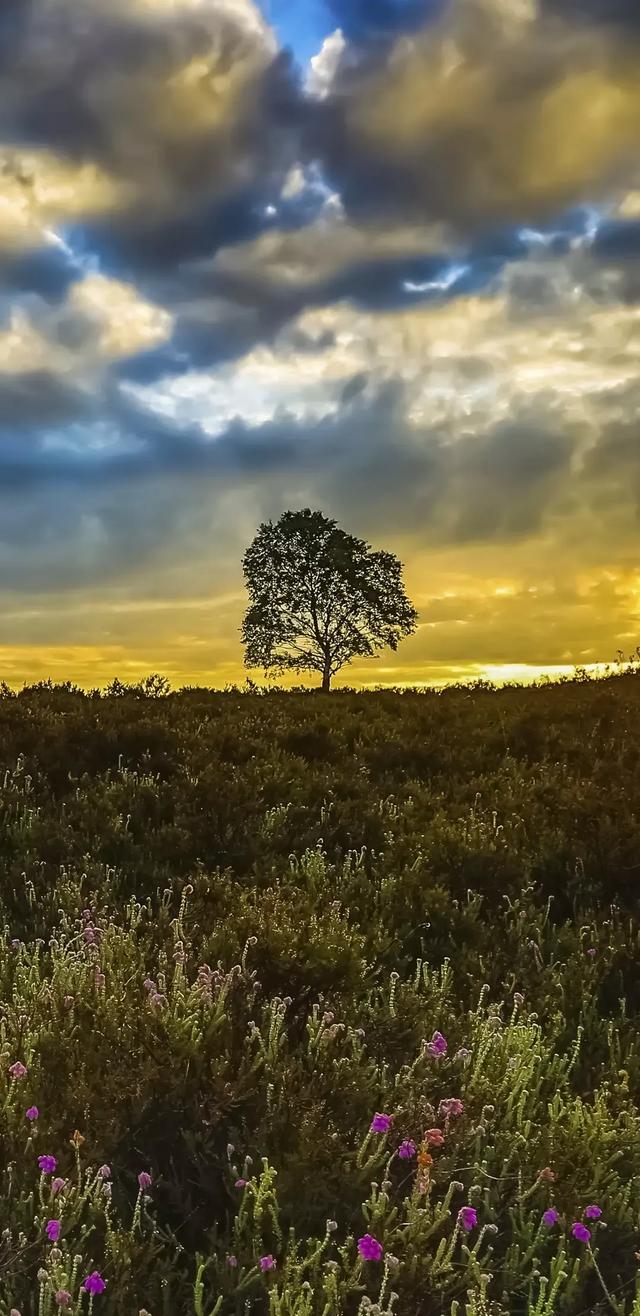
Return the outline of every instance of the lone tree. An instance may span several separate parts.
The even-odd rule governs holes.
[[[305,510],[284,513],[277,522],[262,523],[243,559],[243,570],[251,602],[241,629],[245,652],[245,666],[277,671],[318,671],[322,677],[322,691],[329,692],[332,676],[355,657],[371,656],[386,645],[395,650],[401,637],[415,631],[418,615],[404,592],[401,563],[392,553],[372,550],[369,544],[346,533],[319,511]]]

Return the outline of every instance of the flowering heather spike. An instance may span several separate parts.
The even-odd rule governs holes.
[[[602,1215],[602,1210],[597,1204],[590,1204],[585,1208],[584,1215],[585,1219],[592,1220],[598,1220]]]
[[[43,1174],[53,1174],[57,1166],[57,1161],[54,1156],[45,1154],[40,1156],[38,1159],[38,1166]]]
[[[458,1216],[459,1221],[462,1227],[468,1232],[477,1227],[477,1211],[468,1205],[460,1209]]]
[[[49,1241],[56,1243],[59,1239],[61,1230],[61,1221],[54,1219],[48,1222],[45,1231]]]
[[[92,1295],[99,1294],[105,1291],[106,1286],[105,1282],[98,1271],[94,1271],[85,1278],[82,1286],[85,1291]]]
[[[591,1233],[582,1222],[574,1222],[571,1231],[574,1238],[581,1242],[588,1243],[591,1237]]]
[[[261,1271],[266,1272],[270,1271],[276,1268],[277,1262],[271,1254],[268,1254],[261,1257],[259,1263]]]
[[[28,1071],[26,1066],[20,1061],[15,1061],[9,1068],[9,1073],[13,1079],[17,1080],[25,1077]]]
[[[448,1043],[444,1036],[438,1031],[436,1031],[427,1046],[427,1051],[432,1058],[438,1058],[446,1054],[448,1047]]]
[[[398,1148],[398,1156],[402,1159],[408,1160],[413,1158],[416,1154],[416,1144],[411,1140],[404,1140]]]
[[[383,1247],[372,1235],[366,1234],[358,1240],[358,1250],[362,1258],[366,1260],[378,1261],[381,1260],[383,1253]]]
[[[388,1132],[391,1125],[391,1117],[382,1113],[376,1113],[374,1116],[370,1126],[370,1131],[384,1133]]]
[[[39,1116],[39,1111],[36,1105],[29,1107],[25,1113],[27,1119],[31,1121],[37,1120]]]
[[[139,1189],[144,1192],[151,1188],[152,1184],[152,1177],[148,1172],[142,1171],[138,1176]]]
[[[559,1219],[559,1213],[553,1208],[549,1208],[543,1213],[542,1220],[546,1226],[551,1227],[558,1223]]]

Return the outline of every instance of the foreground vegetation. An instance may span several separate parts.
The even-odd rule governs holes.
[[[59,1311],[138,1315],[356,1316],[578,1316],[582,1313],[640,1314],[640,921],[640,682],[634,674],[530,689],[319,695],[189,691],[167,695],[154,680],[134,691],[115,683],[107,698],[46,685],[0,697],[0,923],[0,1315],[47,1316]]]

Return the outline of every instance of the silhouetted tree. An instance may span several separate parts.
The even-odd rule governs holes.
[[[318,671],[322,677],[322,689],[329,692],[332,675],[354,658],[371,656],[386,645],[396,650],[400,638],[415,631],[418,615],[404,592],[401,563],[391,552],[375,551],[366,542],[346,533],[319,511],[285,512],[276,523],[262,523],[242,562],[250,601],[241,630],[245,651],[245,666],[277,671]]]

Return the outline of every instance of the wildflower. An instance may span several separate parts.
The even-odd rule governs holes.
[[[237,1256],[231,1254],[227,1256],[227,1266],[233,1269],[237,1268],[238,1264]]]
[[[574,1222],[571,1231],[574,1238],[579,1241],[585,1243],[589,1242],[591,1235],[590,1231],[587,1229],[585,1225],[580,1222]]]
[[[25,1113],[27,1119],[31,1121],[37,1120],[39,1116],[39,1111],[36,1105],[29,1107]]]
[[[79,1130],[75,1130],[70,1140],[69,1139],[70,1144],[76,1148],[79,1148],[86,1140]]]
[[[549,1208],[544,1213],[542,1217],[543,1223],[548,1227],[552,1227],[559,1222],[559,1213],[553,1208]]]
[[[106,1163],[99,1168],[98,1173],[104,1181],[110,1179],[111,1175],[111,1169]]]
[[[547,1166],[540,1172],[539,1177],[540,1181],[554,1182],[556,1178],[556,1174],[551,1168]]]
[[[380,1261],[383,1254],[383,1247],[372,1235],[366,1234],[358,1240],[358,1250],[361,1257],[365,1260]]]
[[[430,1056],[434,1058],[438,1058],[446,1054],[448,1047],[447,1039],[438,1031],[436,1031],[433,1036],[431,1041],[427,1045],[427,1050]]]
[[[26,1066],[20,1061],[16,1061],[10,1066],[8,1071],[12,1078],[16,1080],[25,1077],[28,1071]]]
[[[266,1255],[261,1257],[259,1261],[260,1268],[262,1272],[267,1272],[276,1268],[277,1262],[271,1254]]]
[[[438,1128],[433,1128],[426,1131],[425,1139],[432,1147],[440,1147],[444,1144],[445,1138],[443,1132]]]
[[[441,1117],[457,1117],[463,1114],[464,1107],[462,1101],[457,1098],[450,1098],[441,1101],[439,1106],[438,1113]]]
[[[51,1187],[52,1194],[55,1195],[65,1187],[67,1182],[64,1178],[57,1177],[52,1180]]]
[[[239,1178],[234,1182],[234,1187],[238,1189],[243,1189],[247,1184],[247,1180],[243,1178]]]
[[[54,1156],[45,1154],[40,1156],[38,1159],[38,1166],[43,1174],[53,1174],[57,1166],[57,1162]]]
[[[602,1214],[601,1208],[595,1204],[592,1204],[587,1206],[584,1212],[585,1218],[589,1220],[598,1220]]]
[[[464,1062],[468,1061],[471,1057],[471,1052],[466,1048],[460,1048],[456,1053],[453,1060],[460,1060]]]
[[[58,1307],[67,1308],[70,1306],[72,1298],[69,1291],[61,1289],[54,1294],[54,1301]]]
[[[463,1228],[468,1232],[477,1226],[477,1211],[473,1208],[469,1206],[462,1207],[458,1214],[458,1219]]]
[[[587,949],[586,954],[590,956],[591,957],[595,957],[597,953],[597,949],[592,947]]]
[[[384,1133],[388,1132],[391,1125],[391,1117],[385,1114],[377,1113],[374,1116],[370,1126],[370,1131]]]
[[[105,1291],[106,1286],[105,1282],[98,1271],[94,1271],[85,1278],[82,1286],[85,1291],[92,1295],[99,1294]]]
[[[433,1158],[428,1151],[423,1146],[419,1152],[417,1157],[419,1166],[424,1169],[433,1165]]]
[[[45,1232],[49,1241],[55,1243],[59,1240],[61,1229],[61,1222],[54,1218],[47,1223]]]
[[[402,1159],[408,1160],[413,1158],[416,1154],[416,1144],[411,1140],[404,1140],[398,1148],[398,1156]]]
[[[146,1191],[150,1189],[152,1185],[152,1176],[147,1172],[143,1171],[138,1174],[138,1182],[141,1191]]]

